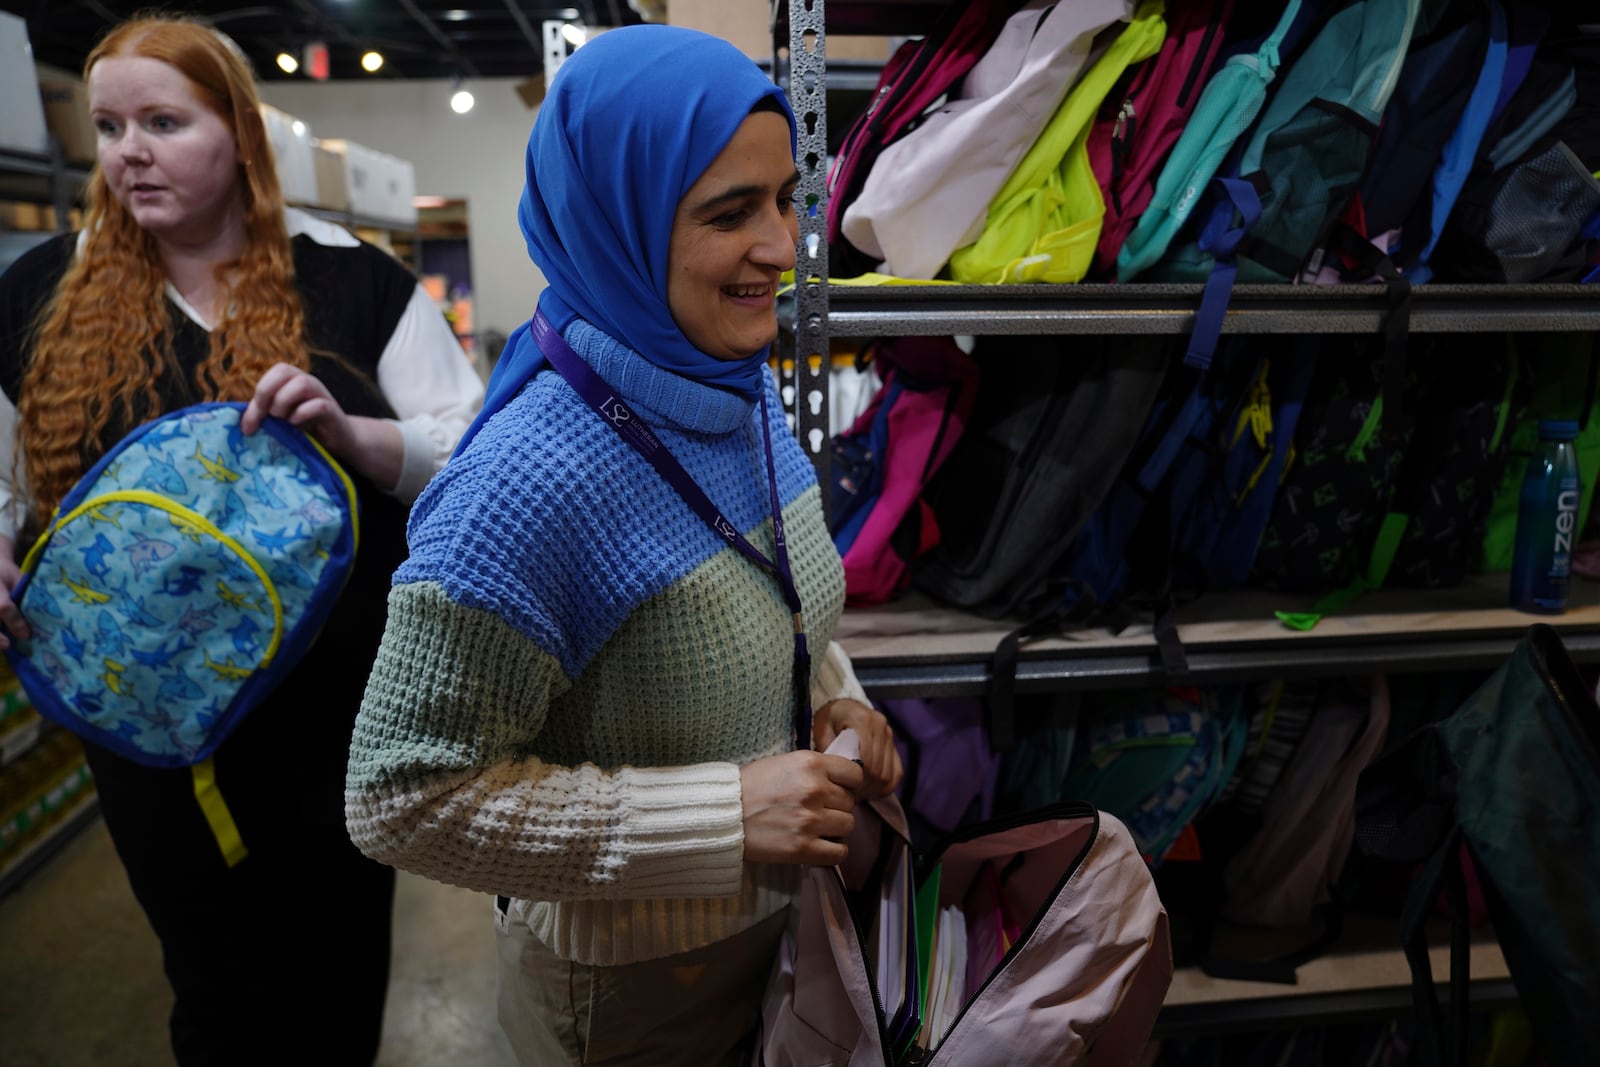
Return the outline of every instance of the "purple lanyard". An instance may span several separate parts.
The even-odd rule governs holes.
[[[765,390],[760,399],[773,524],[776,561],[770,559],[748,542],[722,514],[656,435],[568,345],[541,311],[532,320],[533,338],[545,356],[589,406],[625,440],[642,454],[690,507],[718,534],[778,581],[793,618],[795,647],[794,670],[796,748],[811,748],[810,668],[804,629],[802,607],[789,564],[777,486]]]

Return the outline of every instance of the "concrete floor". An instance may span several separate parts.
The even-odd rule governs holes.
[[[159,947],[132,895],[103,823],[97,818],[0,902],[0,1063],[14,1067],[171,1067],[165,1024],[172,1000],[160,968]],[[391,983],[378,1067],[513,1067],[515,1060],[495,1019],[494,936],[488,900],[481,895],[400,873],[397,891]]]

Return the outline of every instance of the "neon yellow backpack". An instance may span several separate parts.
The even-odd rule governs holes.
[[[952,279],[966,283],[1076,283],[1084,277],[1093,261],[1105,208],[1102,193],[1091,166],[1086,141],[1100,106],[1129,66],[1157,54],[1165,40],[1165,0],[1144,0],[1130,23],[1067,95],[1052,119],[988,207],[984,230],[976,242],[954,252],[949,263]]]

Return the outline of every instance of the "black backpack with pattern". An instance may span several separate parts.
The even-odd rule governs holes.
[[[1524,399],[1526,377],[1504,335],[1464,334],[1413,338],[1402,405],[1396,415],[1384,409],[1381,346],[1353,338],[1343,358],[1324,359],[1311,395],[1324,399],[1306,405],[1296,437],[1296,455],[1286,475],[1256,559],[1252,584],[1288,592],[1350,595],[1381,585],[1435,588],[1459,585],[1478,556],[1489,511],[1506,467],[1515,412]],[[1342,601],[1317,607],[1319,613],[1338,609]]]

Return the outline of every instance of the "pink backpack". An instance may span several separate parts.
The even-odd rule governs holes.
[[[843,559],[848,604],[858,605],[882,603],[903,592],[909,583],[912,562],[940,544],[938,523],[922,493],[961,437],[975,403],[979,375],[976,362],[949,337],[906,336],[888,339],[873,346],[873,363],[884,380],[869,405],[832,443],[830,518],[835,546]]]
[[[1235,0],[1168,0],[1166,11],[1167,34],[1160,52],[1134,69],[1108,97],[1086,143],[1092,170],[1104,194],[1105,212],[1094,262],[1095,277],[1115,278],[1117,253],[1152,199],[1160,172],[1189,119],[1219,53]]]
[[[1168,920],[1148,870],[1123,824],[1083,803],[1067,803],[1009,819],[966,827],[930,853],[917,870],[938,868],[938,905],[962,907],[967,958],[957,1013],[927,1041],[928,1055],[908,1062],[966,1067],[1011,1067],[1040,1063],[1127,1067],[1140,1061],[1173,974]],[[905,817],[896,798],[859,806],[845,866],[805,870],[800,898],[769,986],[763,1012],[762,1056],[765,1067],[890,1067],[906,1037],[892,1032],[895,1013],[884,1013],[882,991],[868,960],[868,940],[877,947],[876,916],[852,914],[851,897],[878,903],[880,885],[909,850]]]

